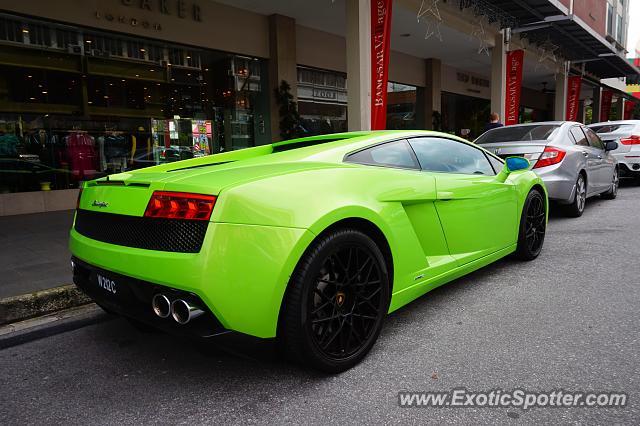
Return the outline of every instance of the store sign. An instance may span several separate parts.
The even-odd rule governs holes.
[[[608,121],[611,110],[612,102],[613,92],[609,90],[603,90],[601,96],[601,106],[600,121]]]
[[[337,93],[335,90],[331,90],[314,88],[312,94],[313,98],[318,98],[328,100],[337,100]]]
[[[195,3],[189,3],[184,0],[160,0],[156,1],[148,0],[121,0],[122,5],[131,7],[134,10],[158,13],[162,15],[173,15],[179,18],[185,19],[190,18],[196,22],[202,22],[202,14],[200,6]],[[141,17],[135,14],[130,14],[114,13],[108,10],[99,10],[95,12],[96,19],[103,20],[132,27],[138,27],[146,29],[152,29],[158,31],[162,31],[162,25],[158,22],[151,20],[146,17]]]
[[[392,0],[371,0],[371,43],[372,79],[371,122],[371,130],[382,130],[386,128],[387,91],[388,75],[389,52],[391,25]]]
[[[507,52],[506,73],[506,89],[505,114],[504,125],[510,125],[517,124],[519,121],[519,116],[523,67],[524,50],[519,49]]]
[[[568,78],[567,94],[566,111],[566,120],[571,121],[576,121],[578,117],[578,107],[580,94],[581,82],[582,79],[581,76],[572,76]]]

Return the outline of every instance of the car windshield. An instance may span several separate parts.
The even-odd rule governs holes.
[[[556,124],[543,124],[541,125],[512,126],[496,128],[488,131],[481,135],[475,142],[477,144],[500,143],[509,142],[515,142],[535,140],[550,140],[560,126]]]
[[[590,126],[588,127],[597,133],[603,133],[624,132],[632,132],[635,126],[632,124],[607,124],[603,125]]]

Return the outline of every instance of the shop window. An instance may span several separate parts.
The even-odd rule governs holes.
[[[138,59],[143,60],[146,58],[145,51],[146,53],[145,44],[139,41],[127,41],[126,45],[127,57],[134,59]]]
[[[67,49],[69,46],[74,45],[72,46],[78,45],[78,36],[75,32],[62,29],[55,29],[55,36],[57,47],[63,49]]]
[[[416,129],[416,111],[417,87],[398,83],[389,82],[387,88],[387,129],[399,130],[400,129]]]
[[[59,72],[44,68],[35,68],[0,66],[0,165],[0,193],[76,188],[84,181],[119,172],[271,142],[270,115],[270,93],[265,82],[267,61],[209,50],[190,48],[130,36],[126,38],[97,30],[86,31],[68,26],[62,27],[42,21],[29,24],[29,40],[44,46],[48,43],[61,50],[55,53],[69,64],[78,64],[78,55],[84,55],[89,66],[74,72]],[[0,40],[22,42],[22,18],[4,19],[0,20]],[[346,107],[338,114],[346,119]],[[25,65],[29,58],[25,49]]]
[[[51,32],[50,28],[43,25],[34,24],[30,24],[28,28],[29,28],[29,42],[31,45],[35,45],[47,47],[50,47],[52,43]]]
[[[170,64],[174,65],[183,66],[184,64],[184,53],[183,49],[174,48],[170,48],[172,49],[169,49],[169,60]]]
[[[0,18],[0,40],[22,43],[24,39],[24,35],[22,26],[19,22],[12,20],[4,18]]]

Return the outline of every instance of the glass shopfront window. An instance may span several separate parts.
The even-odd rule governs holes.
[[[270,143],[269,90],[267,86],[266,60],[157,42],[40,22],[6,16],[0,17],[0,193],[75,188],[83,181],[119,172],[226,151]]]
[[[464,137],[470,140],[474,139],[484,132],[484,129],[489,120],[490,110],[490,100],[462,95],[447,92],[442,92],[442,131]],[[468,129],[469,133],[465,135],[462,129]]]
[[[298,109],[301,119],[301,129],[304,136],[343,132],[347,131],[347,99],[346,74],[298,66]]]
[[[418,88],[414,86],[397,83],[389,82],[387,89],[387,129],[393,130],[412,129],[417,129],[416,114],[417,96]]]

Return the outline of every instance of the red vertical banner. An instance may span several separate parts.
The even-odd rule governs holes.
[[[580,96],[581,80],[582,80],[581,76],[572,76],[568,78],[567,96],[566,109],[566,120],[571,121],[576,121],[578,117],[579,100]]]
[[[371,130],[386,130],[387,96],[388,68],[392,7],[392,0],[371,0],[371,56],[372,74],[371,78],[372,82],[371,93]]]
[[[633,101],[626,100],[624,106],[624,119],[627,120],[634,118],[632,117],[633,111],[635,107],[635,102]]]
[[[519,116],[523,67],[524,50],[519,50],[507,51],[506,74],[506,85],[505,108],[505,112],[504,125],[510,125],[517,124],[519,121]]]
[[[609,90],[603,90],[601,96],[601,111],[599,120],[602,122],[610,120],[609,119],[612,104],[612,100],[613,92]]]

